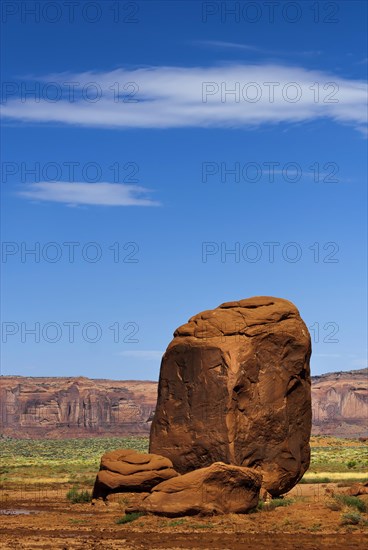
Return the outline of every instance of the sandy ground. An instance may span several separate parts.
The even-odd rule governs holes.
[[[15,489],[2,490],[0,497],[0,549],[26,549],[74,549],[134,550],[139,549],[213,549],[230,550],[238,549],[313,550],[321,549],[332,550],[368,549],[368,531],[365,525],[341,526],[341,515],[348,510],[330,510],[326,505],[331,498],[331,490],[337,490],[333,484],[322,485],[299,485],[288,496],[295,498],[295,502],[289,506],[247,515],[235,515],[207,517],[188,517],[181,520],[150,516],[144,516],[130,523],[117,525],[115,521],[123,516],[126,502],[138,496],[114,495],[109,504],[71,504],[66,499],[66,489],[46,488],[20,491]],[[13,514],[14,510],[24,513]]]

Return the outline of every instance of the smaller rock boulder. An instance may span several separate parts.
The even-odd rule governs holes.
[[[141,453],[128,449],[120,449],[103,454],[101,459],[100,470],[97,475],[93,491],[92,499],[102,498],[105,499],[110,493],[135,492],[149,492],[154,486],[179,475],[173,468],[172,462],[168,459],[159,455]]]
[[[251,509],[257,507],[262,479],[261,475],[253,469],[230,465],[218,461],[210,466],[196,470],[161,483],[153,488],[150,495],[145,498],[139,506],[131,507],[125,511],[129,513],[137,511],[147,512],[172,517],[200,514],[246,513]]]
[[[366,483],[354,483],[346,492],[348,495],[353,496],[357,496],[364,495],[368,494],[368,482],[364,482]]]

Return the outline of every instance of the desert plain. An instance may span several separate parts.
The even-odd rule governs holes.
[[[174,518],[149,515],[125,515],[126,507],[144,496],[138,493],[113,494],[109,496],[106,504],[99,501],[92,503],[90,497],[101,455],[107,450],[123,447],[145,452],[148,448],[148,437],[48,440],[27,440],[2,438],[1,445],[2,450],[0,515],[2,519],[0,529],[0,549],[112,549],[219,549],[228,550],[248,548],[303,549],[366,549],[368,542],[368,494],[352,497],[347,494],[355,483],[368,481],[368,449],[365,441],[332,437],[315,436],[311,438],[312,454],[311,466],[300,483],[282,498],[260,505],[252,513]],[[87,502],[73,502],[81,495],[86,498]]]

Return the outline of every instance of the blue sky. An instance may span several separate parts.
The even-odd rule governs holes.
[[[3,2],[2,107],[2,373],[32,376],[83,376],[123,379],[157,379],[161,357],[176,327],[198,312],[228,301],[259,295],[281,296],[294,302],[310,330],[313,343],[312,374],[366,367],[366,83],[367,63],[365,2],[273,2],[244,2],[105,2],[76,2],[72,14],[62,2],[40,2]]]

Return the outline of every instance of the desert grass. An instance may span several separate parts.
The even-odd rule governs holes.
[[[342,481],[357,482],[363,482],[368,481],[368,472],[336,472],[325,471],[319,472],[313,473],[315,472],[308,471],[303,477],[301,482],[306,483],[326,483]]]
[[[28,487],[51,485],[70,488],[75,485],[84,489],[92,489],[97,471],[98,471],[101,457],[105,452],[119,448],[129,448],[142,452],[148,452],[148,437],[102,438],[85,438],[58,440],[25,440],[0,437],[1,460],[0,467],[0,489],[6,489],[24,484]],[[348,484],[357,481],[363,482],[368,480],[368,447],[366,443],[357,440],[320,436],[312,436],[311,441],[311,464],[301,483],[318,483],[343,482]]]
[[[92,487],[99,467],[101,457],[105,452],[119,448],[128,448],[143,452],[148,452],[148,437],[114,438],[84,438],[60,440],[28,440],[4,438],[0,438],[1,455],[0,472],[0,489],[24,483],[28,485],[57,484],[61,486],[66,484],[72,486],[77,484],[86,487]]]

